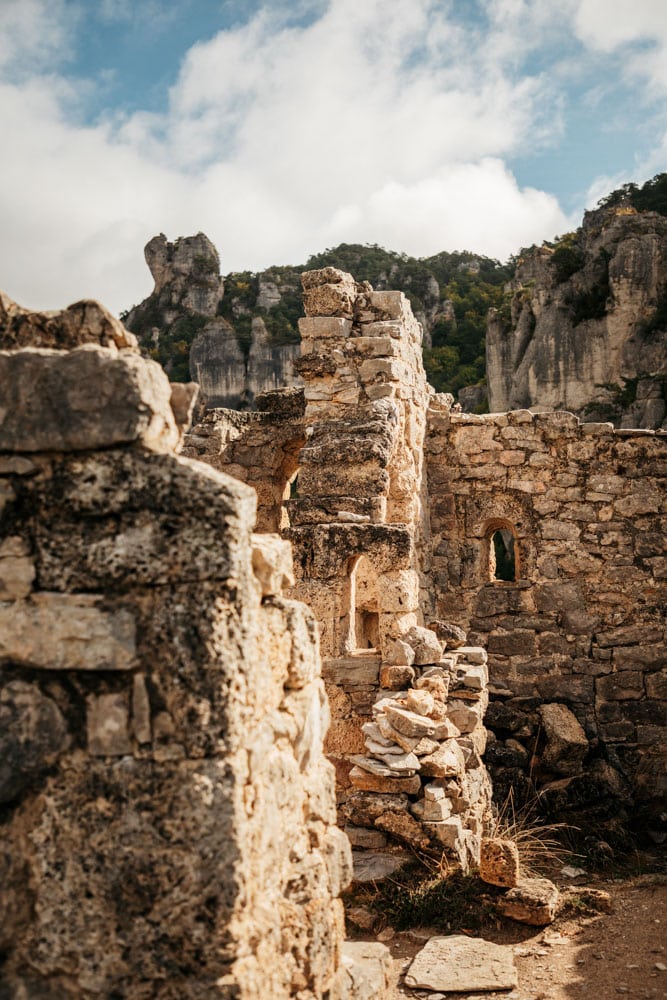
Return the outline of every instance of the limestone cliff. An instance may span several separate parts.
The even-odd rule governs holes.
[[[639,211],[626,199],[585,214],[581,228],[554,243],[532,248],[519,257],[514,279],[508,284],[505,304],[490,313],[487,332],[487,377],[491,412],[528,407],[536,411],[568,410],[587,420],[609,420],[621,427],[653,428],[667,426],[665,397],[667,384],[667,217],[657,211]]]
[[[510,270],[497,262],[465,252],[440,254],[420,260],[375,246],[344,244],[311,257],[306,264],[270,267],[261,272],[234,272],[219,278],[219,258],[213,245],[202,233],[170,244],[162,234],[146,245],[146,259],[156,282],[154,293],[124,316],[124,322],[137,336],[143,349],[160,361],[174,381],[193,379],[200,384],[210,407],[253,408],[256,394],[279,387],[302,385],[293,365],[299,355],[298,320],[302,312],[300,279],[301,271],[331,266],[353,273],[359,281],[370,281],[376,290],[396,289],[404,291],[422,328],[425,366],[429,380],[438,390],[451,392],[483,380],[486,315],[490,306],[501,304],[503,283],[510,277]]]
[[[155,282],[153,294],[122,317],[128,328],[135,332],[143,349],[160,361],[172,379],[186,382],[190,377],[199,384],[210,407],[244,408],[251,407],[256,394],[278,386],[301,384],[293,372],[293,363],[298,354],[298,345],[268,327],[289,290],[268,271],[253,282],[246,282],[243,275],[233,277],[229,284],[229,294],[224,302],[225,280],[220,275],[220,261],[216,248],[203,233],[169,242],[162,233],[145,246],[145,258]],[[266,316],[251,314],[250,304]]]

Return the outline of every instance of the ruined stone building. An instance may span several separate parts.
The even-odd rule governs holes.
[[[80,303],[61,313],[30,315],[2,295],[0,302],[0,819],[0,997],[50,1000],[72,998],[345,998],[354,996],[355,952],[343,952],[343,909],[337,895],[350,878],[349,844],[336,825],[333,769],[321,752],[329,712],[322,684],[316,623],[307,606],[283,595],[293,580],[288,542],[254,535],[256,499],[251,488],[177,453],[190,400],[182,386],[171,387],[160,366],[139,356],[133,336],[95,303]],[[369,948],[380,988],[386,979],[386,949]]]
[[[380,945],[370,956],[374,993],[360,991],[359,956],[344,943],[340,892],[351,879],[350,840],[358,857],[407,845],[441,853],[452,867],[476,864],[491,826],[490,762],[500,787],[536,783],[555,808],[593,804],[602,837],[613,840],[628,804],[653,825],[664,807],[665,716],[665,434],[581,423],[568,413],[463,415],[428,387],[421,362],[420,329],[402,292],[380,292],[331,268],[305,274],[300,375],[306,387],[267,392],[254,413],[212,409],[182,441],[192,395],[137,352],[134,337],[93,302],[35,316],[0,297],[0,823],[0,996],[55,998],[297,998],[303,1000],[382,999],[388,984],[386,954]]]
[[[541,788],[543,805],[579,822],[584,807],[603,842],[622,843],[631,812],[653,830],[664,807],[665,726],[666,434],[649,430],[615,430],[611,424],[582,423],[568,412],[472,415],[454,412],[451,399],[429,392],[421,365],[418,329],[403,293],[373,292],[339,271],[305,273],[301,360],[296,365],[306,389],[264,394],[255,413],[210,412],[188,438],[187,451],[254,486],[259,496],[259,530],[280,531],[293,543],[297,582],[293,592],[309,604],[319,621],[326,679],[334,717],[326,748],[337,764],[341,814],[357,824],[356,791],[372,782],[354,757],[364,753],[371,703],[388,688],[406,689],[414,682],[412,655],[404,649],[414,627],[456,625],[468,633],[469,662],[463,650],[444,652],[459,660],[450,681],[466,767],[477,794],[459,789],[458,802],[479,810],[485,798],[473,767],[485,748],[481,719],[487,704],[486,655],[492,700],[485,717],[493,733],[486,757],[501,795],[511,789],[525,797]],[[548,749],[549,737],[563,724],[569,733],[568,751]],[[472,817],[464,837],[475,837]]]

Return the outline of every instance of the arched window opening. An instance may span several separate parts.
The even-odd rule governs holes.
[[[380,646],[379,631],[379,610],[377,588],[377,574],[371,563],[364,555],[352,561],[345,590],[343,614],[343,652],[374,651]]]
[[[286,502],[292,500],[297,499],[299,495],[298,490],[298,482],[299,468],[296,468],[287,480],[282,495],[282,500],[280,522],[280,531],[285,530],[290,527],[290,522],[288,510],[286,506]]]
[[[510,527],[499,527],[491,533],[489,541],[489,576],[492,581],[514,582],[517,578],[517,565],[514,533]]]

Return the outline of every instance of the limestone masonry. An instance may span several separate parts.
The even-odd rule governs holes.
[[[500,799],[511,789],[519,800],[540,790],[543,809],[579,823],[583,811],[593,817],[601,839],[622,843],[632,818],[658,835],[665,796],[665,609],[667,594],[665,482],[666,434],[647,430],[615,430],[611,424],[582,423],[568,412],[468,415],[454,412],[451,397],[434,395],[425,382],[419,354],[419,330],[402,293],[374,292],[341,272],[327,269],[304,274],[305,319],[301,320],[302,356],[296,367],[306,383],[301,406],[296,389],[259,396],[257,413],[210,412],[187,438],[186,450],[258,488],[260,524],[291,539],[295,551],[296,595],[307,602],[318,618],[333,721],[326,747],[338,770],[339,814],[357,845],[382,846],[388,822],[364,807],[371,791],[409,795],[384,804],[404,816],[402,828],[394,819],[388,836],[413,843],[436,834],[461,859],[463,842],[475,859],[486,801],[485,773],[476,769],[487,739],[482,723],[485,708],[492,741],[486,753]],[[398,754],[396,701],[417,705],[415,691],[431,688],[423,664],[434,664],[449,691],[439,693],[449,721],[460,730],[446,745],[460,750],[457,790],[450,786],[438,828],[423,819],[431,765],[427,754],[401,764],[416,774],[382,772]],[[460,626],[472,649],[416,652],[422,626]],[[452,817],[463,815],[463,828],[454,835]],[[371,837],[354,827],[381,829]]]
[[[157,364],[140,358],[133,337],[95,303],[81,303],[63,313],[32,316],[2,297],[0,431],[0,800],[2,804],[0,862],[0,995],[55,998],[342,998],[355,996],[355,956],[343,954],[343,910],[337,895],[351,877],[349,844],[335,823],[334,770],[321,753],[329,712],[320,671],[317,626],[309,609],[282,593],[293,580],[289,544],[274,536],[253,536],[256,501],[251,489],[205,465],[176,455],[185,389],[177,387],[171,407],[169,382]],[[382,991],[386,980],[386,950],[369,955]]]
[[[0,294],[0,803],[0,996],[62,1000],[224,998],[231,1000],[389,1000],[391,963],[383,945],[345,945],[341,891],[352,881],[422,850],[505,889],[504,913],[539,925],[553,919],[558,894],[549,881],[524,879],[515,847],[495,830],[490,770],[497,799],[538,795],[542,813],[592,825],[598,849],[625,846],[629,832],[664,837],[667,675],[665,664],[667,434],[650,430],[615,430],[611,424],[583,424],[569,412],[465,415],[427,385],[421,358],[421,330],[402,292],[379,291],[332,267],[304,273],[301,354],[294,367],[304,385],[259,393],[256,412],[210,409],[188,433],[197,386],[170,384],[160,366],[139,354],[135,338],[95,302],[79,303],[60,313],[31,314]],[[180,258],[203,271],[198,297],[223,294],[201,241],[173,247],[160,237],[150,251],[156,285],[169,290]]]

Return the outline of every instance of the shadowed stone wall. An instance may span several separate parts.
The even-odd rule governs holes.
[[[535,725],[540,703],[561,702],[573,711],[585,731],[590,750],[584,769],[646,800],[662,801],[667,740],[665,650],[665,609],[667,605],[667,508],[666,504],[667,438],[662,432],[614,430],[611,424],[582,424],[569,412],[533,414],[526,410],[480,416],[451,413],[447,401],[433,397],[426,448],[433,551],[434,612],[471,630],[471,640],[487,646],[492,700],[486,722],[503,737],[486,759],[504,765],[507,785],[535,764],[534,748],[542,722]],[[494,578],[491,537],[500,525],[513,532],[516,578],[506,581]],[[553,760],[543,776],[558,779],[572,773],[567,764],[553,768]],[[494,776],[495,783],[503,781],[502,768]]]
[[[59,314],[33,317],[3,298],[3,325],[0,329],[0,888],[0,996],[61,1000],[65,998],[339,998],[352,997],[353,975],[341,962],[343,919],[338,893],[350,878],[349,845],[335,824],[333,769],[321,753],[329,712],[320,673],[316,622],[307,607],[282,595],[293,580],[289,544],[274,536],[252,536],[256,500],[251,489],[203,464],[174,455],[180,434],[164,372],[137,354],[134,338],[93,302]]]

